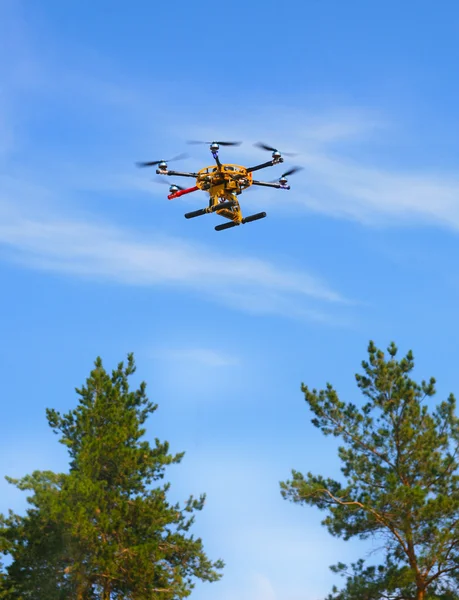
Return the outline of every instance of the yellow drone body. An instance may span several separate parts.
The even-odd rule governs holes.
[[[237,197],[246,189],[252,185],[252,173],[248,172],[246,168],[242,166],[234,164],[221,164],[220,167],[214,165],[203,168],[198,172],[196,180],[196,187],[209,193],[209,205],[206,212],[214,212],[223,217],[238,225],[242,223],[243,218],[239,202]]]

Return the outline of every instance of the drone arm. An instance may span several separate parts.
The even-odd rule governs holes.
[[[168,170],[169,171],[159,170],[160,169],[156,170],[156,173],[160,175],[177,176],[190,177],[195,178],[199,177],[197,173],[190,173],[174,171]]]
[[[171,200],[179,197],[183,195],[191,193],[197,191],[199,188],[196,186],[182,190],[180,190],[167,196],[169,200]]]
[[[253,180],[251,184],[266,187],[270,187],[278,189],[290,189],[290,186],[279,184],[281,183],[270,183],[257,181]]]
[[[247,172],[252,172],[265,168],[273,166],[282,162],[283,162],[283,159],[280,159],[276,161],[272,160],[267,162],[247,169]]]
[[[222,165],[219,159],[218,154],[217,152],[213,153],[212,153],[217,165],[218,171],[221,171]]]

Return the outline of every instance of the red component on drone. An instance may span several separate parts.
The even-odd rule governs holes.
[[[179,197],[183,195],[191,193],[197,191],[199,188],[196,186],[193,187],[177,191],[167,196],[168,199],[171,200]]]

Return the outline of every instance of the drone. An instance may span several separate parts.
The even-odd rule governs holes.
[[[168,200],[172,200],[199,190],[209,193],[209,206],[184,214],[185,218],[189,219],[211,213],[215,213],[224,218],[228,221],[214,227],[216,231],[220,231],[258,220],[266,217],[266,212],[262,212],[243,217],[238,197],[243,192],[253,185],[286,190],[290,190],[287,177],[299,171],[302,167],[294,167],[286,171],[276,180],[269,182],[264,182],[253,179],[253,173],[262,169],[283,163],[284,159],[281,152],[277,149],[260,142],[253,144],[258,148],[271,152],[271,160],[249,168],[235,164],[222,164],[219,157],[220,146],[239,146],[242,142],[211,141],[213,142],[189,141],[188,144],[207,144],[216,164],[202,169],[197,172],[181,172],[168,169],[168,163],[186,158],[183,154],[167,160],[136,163],[140,167],[157,167],[156,173],[161,176],[184,177],[196,179],[194,186],[187,188],[174,184],[170,185],[169,190]],[[284,156],[295,156],[284,152]]]

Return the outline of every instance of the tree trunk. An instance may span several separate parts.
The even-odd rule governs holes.
[[[102,600],[110,600],[111,592],[111,588],[110,581],[105,581],[104,585],[103,586]]]
[[[84,585],[80,584],[78,584],[76,592],[76,600],[84,600]]]
[[[417,589],[416,600],[424,600],[425,594],[425,589],[423,588],[421,589],[419,588]]]

